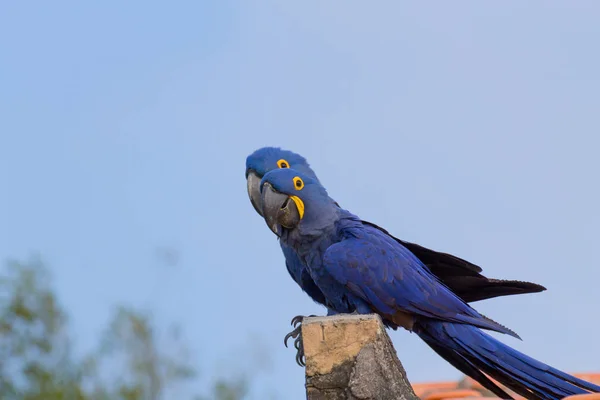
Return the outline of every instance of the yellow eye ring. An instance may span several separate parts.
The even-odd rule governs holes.
[[[289,164],[285,159],[281,159],[277,161],[277,166],[280,168],[289,168]]]
[[[304,182],[303,181],[300,177],[297,176],[293,178],[294,186],[296,190],[302,190],[304,186]]]

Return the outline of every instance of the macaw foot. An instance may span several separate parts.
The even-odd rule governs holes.
[[[298,365],[303,367],[305,366],[304,355],[303,342],[301,333],[302,323],[305,316],[297,316],[292,319],[291,324],[295,329],[286,335],[284,339],[284,344],[287,348],[287,342],[290,338],[294,338],[294,346],[297,351],[296,357],[296,361]],[[316,317],[316,315],[311,315],[308,317]]]

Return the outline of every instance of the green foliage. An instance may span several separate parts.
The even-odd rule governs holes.
[[[91,375],[98,376],[100,364],[111,365],[119,361],[122,367],[116,370],[115,376],[110,377],[111,384],[104,382],[95,382],[95,392],[114,399],[133,400],[141,399],[150,400],[160,400],[170,387],[195,377],[196,372],[186,358],[187,350],[181,342],[177,330],[172,329],[168,338],[170,340],[169,353],[161,351],[163,347],[159,341],[151,319],[148,315],[125,307],[119,307],[104,335],[99,349],[88,361],[89,370],[96,372]]]
[[[214,385],[213,392],[216,398],[220,400],[234,400],[241,399],[247,393],[248,387],[247,382],[243,380],[239,381],[230,381],[218,380]]]
[[[72,353],[72,343],[67,324],[67,316],[50,285],[49,273],[37,258],[27,263],[12,261],[7,263],[4,273],[0,274],[0,399],[5,400],[160,400],[179,397],[169,393],[197,376],[196,372],[187,356],[189,352],[183,343],[178,329],[172,328],[163,335],[156,327],[150,315],[127,307],[118,307],[106,329],[96,350],[82,359],[76,359]],[[214,383],[211,395],[205,399],[218,400],[241,400],[248,394],[248,383],[245,379],[231,380],[222,379]]]
[[[66,328],[66,316],[53,293],[48,286],[48,276],[37,259],[26,265],[16,262],[9,262],[6,269],[7,273],[0,278],[0,332],[0,397],[7,400],[68,399],[78,400],[86,398],[81,389],[81,377],[69,354],[70,348]]]

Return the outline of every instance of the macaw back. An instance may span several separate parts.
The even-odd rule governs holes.
[[[513,332],[481,315],[457,296],[434,275],[428,269],[421,261],[391,236],[372,226],[364,225],[358,217],[344,210],[339,210],[339,217],[334,225],[316,235],[308,236],[302,234],[300,230],[290,231],[287,236],[282,236],[282,241],[290,244],[307,267],[311,276],[331,306],[339,313],[357,312],[362,313],[378,313],[386,320],[386,324],[393,327],[399,325],[411,330],[415,319],[421,317],[435,318],[443,321],[469,323],[485,329],[489,329],[516,336]],[[407,314],[411,316],[411,320],[407,322],[406,318]]]
[[[519,338],[514,332],[477,312],[449,289],[412,253],[394,238],[376,227],[363,224],[361,219],[342,209],[339,218],[332,226],[306,235],[298,228],[282,235],[282,240],[294,249],[331,308],[340,313],[378,313],[389,328],[401,326],[414,332],[438,354],[462,372],[474,379],[501,398],[512,399],[510,395],[487,377],[493,378],[526,398],[535,400],[560,399],[572,395],[600,391],[600,387],[563,372],[530,357],[500,342],[479,329],[492,330]]]
[[[410,251],[393,237],[382,230],[365,224],[359,218],[336,205],[319,182],[293,169],[279,169],[267,173],[261,180],[261,206],[265,222],[287,247],[292,248],[324,296],[329,307],[338,312],[377,313],[390,325],[401,326],[414,332],[442,357],[463,372],[503,399],[512,397],[487,377],[490,376],[528,399],[561,399],[570,395],[600,391],[600,386],[582,380],[536,360],[502,343],[481,330],[491,330],[518,337],[515,333],[479,313],[449,289]]]

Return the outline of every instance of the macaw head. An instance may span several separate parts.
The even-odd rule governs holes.
[[[262,178],[269,172],[273,170],[291,168],[303,173],[318,182],[316,175],[309,165],[305,158],[293,152],[274,147],[264,147],[257,150],[248,156],[246,160],[246,169],[245,174],[247,181],[247,188],[249,197],[252,204],[256,211],[262,216],[262,206],[260,202],[260,183]]]
[[[318,180],[295,169],[287,168],[273,170],[264,175],[260,183],[262,215],[270,229],[278,236],[285,230],[301,229],[303,233],[315,232],[332,224],[337,217],[340,209],[337,205],[329,196],[325,188],[320,184]]]

